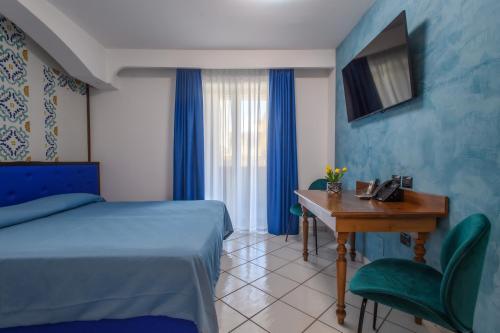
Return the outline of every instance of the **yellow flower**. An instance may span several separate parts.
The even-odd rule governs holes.
[[[340,173],[340,169],[338,168],[336,168],[335,171],[335,173],[339,174]]]
[[[330,173],[332,170],[332,168],[330,164],[327,164],[326,167],[326,173]]]
[[[347,172],[348,168],[347,170],[347,167],[344,167],[342,170],[344,173]]]

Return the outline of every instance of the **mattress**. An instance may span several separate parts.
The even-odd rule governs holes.
[[[18,205],[0,208],[0,328],[74,321],[88,321],[106,319],[122,319],[146,316],[165,316],[193,321],[200,332],[218,332],[217,323],[213,301],[215,285],[219,275],[219,267],[223,239],[232,232],[232,225],[224,203],[214,201],[115,202],[104,202],[100,196],[85,194],[64,194],[40,199]]]

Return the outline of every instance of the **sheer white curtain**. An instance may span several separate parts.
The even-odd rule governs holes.
[[[408,70],[409,69],[407,51],[405,47],[398,47],[376,54],[367,56],[369,67],[371,73],[382,103],[384,107],[390,106],[411,98],[410,74]]]
[[[266,187],[267,129],[268,113],[267,109],[268,95],[268,72],[264,70],[202,70],[204,114],[205,166],[205,198],[219,200],[225,202],[230,214],[234,226],[236,230],[267,231]]]

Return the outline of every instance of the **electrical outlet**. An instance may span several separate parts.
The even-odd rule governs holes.
[[[410,234],[404,233],[400,233],[400,243],[408,247],[411,247],[411,238]]]
[[[402,179],[402,187],[411,189],[413,186],[413,177],[409,176],[403,176]]]

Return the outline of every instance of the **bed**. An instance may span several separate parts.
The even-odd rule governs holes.
[[[215,284],[219,275],[219,262],[222,251],[222,242],[233,230],[225,205],[216,201],[112,202],[106,202],[99,195],[99,163],[0,163],[0,333],[26,333],[83,332],[87,333],[140,332],[217,332],[217,322],[213,300]]]

